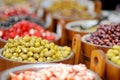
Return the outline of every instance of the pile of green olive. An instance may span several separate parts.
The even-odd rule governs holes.
[[[113,48],[108,50],[106,56],[107,54],[108,59],[114,63],[118,65],[120,65],[120,46],[113,46]]]
[[[46,40],[43,40],[40,38],[33,36],[29,37],[31,36],[26,36],[22,38],[21,37],[19,38],[13,39],[9,39],[7,43],[6,44],[3,49],[2,56],[9,59],[18,61],[31,62],[49,62],[59,60],[61,60],[68,57],[69,56],[71,52],[71,48],[66,46],[62,47],[59,46],[54,44],[53,42],[50,42]]]

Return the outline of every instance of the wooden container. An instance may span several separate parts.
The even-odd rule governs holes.
[[[118,65],[113,63],[107,59],[106,60],[106,74],[107,80],[120,80],[120,66],[118,66]]]
[[[81,47],[80,46],[81,42],[80,39],[79,41],[80,37],[79,35],[75,35],[74,39],[73,37],[72,45],[72,49],[71,53],[68,57],[61,60],[50,62],[49,63],[59,63],[72,64],[78,64],[79,58],[82,59],[81,56],[82,55],[78,53],[81,51]],[[0,71],[3,71],[10,68],[21,65],[28,64],[32,64],[28,62],[20,62],[11,60],[6,58],[2,56],[2,50],[1,48],[0,55],[0,65],[3,65],[0,67]],[[43,63],[35,62],[40,64],[44,63],[48,63],[49,62],[41,62]]]
[[[76,34],[80,34],[81,36],[81,37],[86,34],[93,32],[95,31],[93,31],[87,30],[89,31],[85,30],[80,30],[72,28],[74,26],[75,27],[76,26],[80,27],[79,26],[85,27],[83,28],[87,28],[88,25],[90,27],[96,25],[98,22],[98,20],[79,20],[81,21],[76,21],[70,22],[66,24],[65,28],[67,31],[67,35],[69,35],[71,36],[68,36],[68,40],[72,41],[72,39],[75,33]]]
[[[82,48],[81,46],[82,50],[82,51],[84,62],[87,66],[88,68],[90,64],[91,54],[91,52],[96,49],[103,50],[104,52],[105,53],[106,53],[108,49],[112,48],[113,47],[104,46],[96,45],[86,41],[87,38],[90,37],[90,34],[86,34],[88,35],[84,35],[82,38]]]
[[[19,72],[27,70],[30,71],[37,71],[39,69],[46,68],[51,67],[49,66],[56,67],[60,65],[58,64],[28,64],[30,65],[25,65],[12,68],[8,70],[7,70],[4,72],[3,73],[0,78],[0,80],[10,80],[10,76],[9,72],[14,73],[21,73]],[[100,77],[94,72],[88,69],[87,73],[92,73],[94,75],[95,79],[96,80],[100,80]]]
[[[74,27],[79,28],[81,26],[85,28],[89,27],[94,26],[98,23],[98,20],[82,20],[70,22],[66,23],[64,20],[60,20],[58,23],[58,26],[56,27],[61,27],[62,28],[61,35],[61,43],[62,45],[66,45],[71,46],[72,39],[75,34],[79,34],[81,37],[86,34],[93,32],[95,31],[85,30],[81,30],[72,28]]]
[[[105,79],[104,73],[105,75],[105,70],[106,58],[104,57],[106,57],[104,52],[101,50],[93,50],[91,54],[90,67],[90,69],[97,73],[102,79],[100,80],[104,79],[103,80]]]
[[[10,68],[22,65],[27,64],[32,64],[39,63],[37,64],[48,63],[62,63],[69,64],[73,64],[72,58],[74,54],[74,51],[73,53],[72,51],[68,57],[61,60],[59,60],[48,62],[24,62],[12,60],[6,58],[2,56],[2,50],[1,48],[0,55],[0,62],[1,68],[0,66],[0,71],[3,71]]]

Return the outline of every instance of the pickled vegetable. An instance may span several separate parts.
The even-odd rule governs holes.
[[[112,62],[120,66],[120,46],[113,46],[113,48],[108,50],[106,56],[107,54],[108,59]]]
[[[66,46],[62,47],[59,46],[54,44],[53,42],[50,42],[46,40],[41,40],[43,39],[33,36],[26,36],[22,38],[21,37],[14,39],[9,39],[5,46],[4,46],[2,55],[4,56],[2,57],[5,57],[9,59],[20,61],[29,62],[47,62],[59,60],[63,59],[69,56],[71,51],[71,48]]]

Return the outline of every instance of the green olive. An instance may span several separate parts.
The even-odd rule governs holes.
[[[7,50],[8,48],[7,44],[6,46],[5,44],[4,49]]]
[[[8,58],[12,57],[12,53],[7,53],[6,52],[5,57]]]
[[[32,52],[39,53],[40,49],[39,51],[39,48],[34,48],[34,51]]]
[[[120,57],[118,56],[114,56],[116,57],[112,57],[111,60],[112,62],[116,64]]]
[[[33,52],[29,52],[31,51],[27,52],[27,56],[29,56],[29,57],[33,56]]]
[[[22,60],[25,62],[30,62],[27,60]]]
[[[22,52],[27,53],[28,51],[28,49],[26,48],[22,48]]]
[[[39,62],[44,62],[44,59],[43,58],[39,58],[38,61]]]
[[[12,53],[16,50],[13,48],[9,49],[8,49],[10,53]]]
[[[21,57],[21,58],[25,60],[29,57],[25,54],[22,54]]]
[[[22,57],[18,57],[17,59],[18,61],[22,61],[23,60]]]
[[[2,55],[5,57],[6,53],[7,52],[3,51]]]
[[[23,55],[25,53],[22,52],[18,54],[20,55],[19,56]]]
[[[36,61],[33,57],[29,57],[28,60],[30,62],[35,62]]]
[[[15,51],[16,53],[20,53],[21,51],[20,47],[19,49],[18,47]]]
[[[19,59],[15,56],[11,56],[10,59],[15,60]]]
[[[120,59],[117,61],[117,65],[119,65],[120,67]]]
[[[56,59],[56,55],[53,55],[52,58],[55,59]]]
[[[30,47],[29,50],[29,51],[34,52],[34,47]]]
[[[48,62],[53,60],[52,59],[51,57],[47,57],[46,59]]]
[[[49,51],[48,51],[44,53],[44,57],[50,57],[54,54]]]
[[[113,53],[108,53],[105,55],[109,58],[107,59],[110,59],[116,55]]]
[[[12,45],[14,44],[10,43],[8,44],[7,44],[9,48],[12,48],[14,46]]]
[[[120,46],[114,45],[113,48],[115,50],[119,50],[120,52]]]
[[[44,53],[41,52],[40,55],[40,57],[44,57]]]
[[[29,43],[31,47],[34,47],[34,41],[30,41],[30,43]]]
[[[39,57],[39,54],[37,53],[36,53],[32,56],[36,59],[40,58]]]
[[[52,42],[48,45],[52,46],[56,45]]]
[[[13,45],[17,47],[19,44],[19,42],[14,42],[14,44]]]
[[[49,46],[51,45],[47,44],[44,46],[49,49],[51,47]]]
[[[27,42],[31,40],[31,37],[30,36],[26,36],[22,39]]]
[[[19,56],[18,53],[13,53],[13,57],[14,56],[18,57]]]
[[[28,47],[31,45],[29,43],[25,43],[25,46]]]
[[[40,42],[36,42],[35,45],[35,47],[39,47],[40,46]]]
[[[45,47],[42,51],[43,53],[48,52],[48,49],[46,48]]]
[[[9,38],[8,41],[10,43],[14,43],[14,40]]]

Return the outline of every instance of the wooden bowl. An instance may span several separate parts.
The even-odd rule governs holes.
[[[69,56],[61,60],[59,60],[48,62],[25,62],[19,61],[11,60],[2,56],[2,51],[3,51],[1,48],[0,53],[0,65],[3,65],[0,67],[0,71],[3,71],[10,68],[22,65],[27,64],[31,64],[36,63],[40,64],[45,63],[60,63],[73,64],[72,58],[74,54],[74,53],[72,50]]]
[[[107,59],[106,60],[106,72],[107,80],[120,80],[120,66],[118,65],[113,63]]]
[[[81,49],[82,47],[82,52],[84,60],[84,64],[85,63],[89,69],[90,64],[91,54],[92,51],[96,49],[103,50],[104,52],[105,53],[106,53],[108,49],[112,48],[112,45],[111,47],[109,46],[104,46],[93,44],[89,42],[86,41],[86,39],[90,37],[90,34],[86,34],[88,35],[84,35],[82,38],[82,45]]]
[[[79,20],[81,21],[76,21],[70,22],[66,24],[65,28],[67,31],[67,35],[69,35],[71,36],[68,36],[68,40],[72,41],[73,36],[76,34],[80,34],[81,36],[81,37],[86,34],[93,32],[95,31],[85,30],[81,30],[75,29],[72,27],[77,26],[84,26],[82,27],[87,28],[88,24],[90,27],[96,25],[98,22],[98,20]]]
[[[28,64],[30,65],[25,65],[12,68],[8,70],[7,70],[4,72],[3,73],[0,78],[0,80],[10,80],[10,73],[17,73],[15,72],[20,73],[20,71],[30,70],[31,72],[31,70],[34,71],[38,70],[39,69],[46,68],[51,66],[56,67],[60,65],[58,64]],[[92,71],[88,69],[88,73],[92,73],[95,77],[95,80],[100,80],[99,76],[95,73]]]
[[[52,32],[52,35],[54,35],[56,39],[52,41],[49,42],[54,42],[55,44],[59,44],[60,40],[61,37],[57,35],[59,34]],[[3,48],[4,46],[7,42],[8,41],[1,38],[0,39],[0,48]]]

